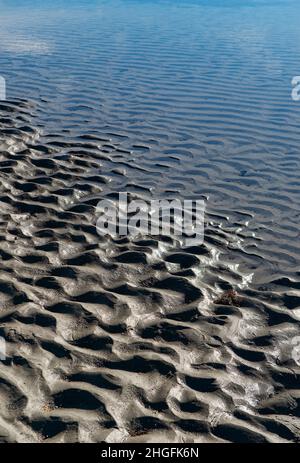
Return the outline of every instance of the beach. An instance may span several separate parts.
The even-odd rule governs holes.
[[[149,443],[300,442],[300,268],[299,264],[300,140],[300,103],[292,99],[292,77],[300,75],[299,8],[297,2],[227,1],[166,1],[108,0],[38,2],[29,0],[3,2],[0,24],[0,74],[6,81],[6,97],[0,103],[0,339],[4,340],[0,365],[0,442],[35,443]],[[188,245],[183,238],[159,234],[104,236],[97,229],[99,201],[117,202],[120,192],[127,192],[129,200],[148,202],[159,199],[200,200],[205,204],[204,241]]]

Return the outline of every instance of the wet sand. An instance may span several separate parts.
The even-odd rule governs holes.
[[[118,16],[110,4],[82,15],[80,8],[57,12],[36,9],[19,23],[20,38],[7,35],[15,12],[5,14],[1,31],[1,69],[6,69],[10,92],[7,101],[0,102],[0,336],[6,340],[7,358],[0,363],[0,435],[3,442],[296,442],[300,441],[300,366],[296,341],[300,335],[299,196],[299,108],[290,100],[287,76],[294,71],[299,52],[265,45],[276,43],[285,26],[276,27],[281,10],[260,6],[261,21],[268,24],[271,42],[258,41],[253,18],[241,47],[241,18],[249,18],[248,10],[221,9],[225,29],[221,29],[215,11],[188,2],[186,7],[154,6],[119,3]],[[98,236],[96,205],[100,199],[116,199],[119,191],[127,191],[133,199],[182,198],[204,199],[207,205],[204,244],[187,247],[164,236],[123,237],[118,239]],[[203,50],[207,20],[220,35]],[[190,37],[169,33],[185,23],[190,17]],[[294,12],[292,5],[285,10],[289,30],[295,31]],[[266,90],[270,71],[278,84]],[[261,65],[260,50],[269,52]]]

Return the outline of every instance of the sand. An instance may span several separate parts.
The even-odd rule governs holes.
[[[286,441],[298,439],[297,417],[299,413],[298,366],[291,356],[290,338],[298,334],[296,281],[270,278],[267,291],[251,283],[253,276],[243,274],[236,263],[246,251],[238,245],[237,234],[206,222],[206,238],[203,245],[185,248],[162,237],[126,238],[115,239],[99,236],[95,228],[97,199],[111,196],[109,185],[111,173],[106,165],[113,162],[100,146],[108,142],[94,139],[77,141],[61,148],[51,141],[41,146],[38,131],[32,129],[31,108],[26,102],[12,101],[0,105],[6,120],[1,122],[1,277],[0,282],[1,304],[0,335],[6,339],[7,359],[1,363],[1,434],[4,441],[31,442],[152,442]]]
[[[33,10],[20,16],[17,35],[10,34],[17,14],[4,12],[0,36],[1,62],[8,76],[8,100],[0,103],[0,333],[6,344],[6,359],[0,362],[0,434],[2,442],[166,442],[173,443],[230,442],[298,442],[300,437],[299,338],[300,334],[299,209],[299,110],[289,98],[286,75],[296,69],[296,54],[281,47],[268,47],[258,33],[254,16],[244,9],[233,15],[230,7],[215,11],[192,2],[170,9],[119,1],[118,11],[108,3],[98,9]],[[128,191],[132,199],[189,198],[206,200],[205,242],[191,247],[163,236],[102,237],[96,232],[97,204],[100,199],[115,200],[120,191]],[[282,5],[271,10],[261,4],[260,17],[269,26],[268,43],[275,44],[298,27],[294,10]],[[268,76],[271,71],[276,85],[269,85]],[[278,17],[286,17],[288,22],[277,25]]]

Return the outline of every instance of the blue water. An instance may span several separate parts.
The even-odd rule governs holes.
[[[189,133],[193,138],[222,137],[223,141],[255,142],[259,139],[273,144],[282,140],[295,146],[298,142],[295,132],[299,123],[300,107],[291,100],[291,78],[300,73],[300,33],[299,29],[300,9],[297,1],[231,1],[166,1],[60,1],[40,2],[24,1],[1,1],[0,45],[1,57],[1,72],[7,79],[9,97],[34,98],[46,98],[55,118],[55,104],[65,109],[71,97],[83,102],[94,98],[98,123],[134,132],[137,125],[145,136],[150,127],[159,134],[167,124],[169,134],[177,138]]]
[[[188,1],[97,0],[68,2],[1,1],[0,42],[0,73],[6,78],[8,97],[26,100],[33,105],[34,123],[39,129],[42,143],[49,143],[56,135],[64,143],[86,134],[108,136],[119,143],[121,152],[114,153],[111,147],[106,147],[115,162],[127,165],[127,184],[113,177],[112,189],[133,188],[134,184],[158,197],[170,192],[181,197],[205,198],[209,211],[228,218],[228,226],[237,229],[241,216],[250,217],[246,222],[248,233],[260,238],[264,263],[272,269],[294,268],[299,251],[296,238],[298,233],[300,190],[299,185],[300,103],[292,100],[292,78],[300,73],[300,9],[298,1],[237,1]]]
[[[132,156],[124,161],[132,165],[129,184],[136,183],[156,197],[170,191],[184,197],[189,196],[205,198],[210,211],[229,217],[231,222],[239,221],[239,213],[250,214],[249,230],[266,241],[266,253],[273,256],[276,267],[278,258],[294,262],[297,231],[299,224],[299,143],[300,103],[292,100],[292,78],[300,73],[300,9],[298,1],[236,1],[175,1],[96,0],[64,2],[1,1],[0,42],[0,73],[6,78],[8,98],[19,98],[33,103],[35,123],[40,129],[41,141],[47,143],[47,135],[56,134],[66,141],[86,133],[114,136]],[[281,239],[287,234],[292,242]]]

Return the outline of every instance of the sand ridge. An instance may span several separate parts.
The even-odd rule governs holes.
[[[7,359],[0,362],[0,440],[4,442],[271,442],[299,442],[299,354],[298,346],[300,294],[299,249],[299,123],[299,107],[290,97],[290,77],[299,71],[299,8],[296,2],[263,2],[252,0],[239,7],[236,1],[219,2],[118,0],[101,2],[27,2],[8,9],[4,4],[1,13],[0,48],[0,69],[7,79],[8,100],[0,103],[0,336],[5,339]],[[96,230],[96,205],[102,199],[116,200],[120,191],[127,191],[132,199],[150,200],[163,198],[204,199],[207,206],[204,244],[189,247],[166,236],[123,237],[118,239],[100,237]]]
[[[281,290],[282,279],[269,282],[277,291],[261,292],[248,276],[229,262],[245,253],[233,233],[208,222],[206,226],[206,238],[203,245],[184,249],[163,237],[126,238],[114,239],[99,237],[95,227],[96,202],[100,198],[111,197],[113,177],[108,168],[114,166],[114,158],[102,150],[100,141],[76,141],[62,147],[51,141],[41,144],[40,132],[32,124],[34,109],[24,101],[10,101],[2,105],[6,133],[2,134],[0,163],[2,228],[1,253],[1,304],[0,335],[6,339],[8,358],[0,364],[2,405],[1,422],[4,441],[32,442],[49,441],[115,442],[160,441],[168,442],[269,441],[298,440],[295,418],[298,413],[297,366],[290,355],[288,339],[299,332],[299,322],[293,313],[298,298]],[[222,300],[222,294],[232,288],[238,290],[238,300]],[[290,304],[289,314],[283,307]]]

